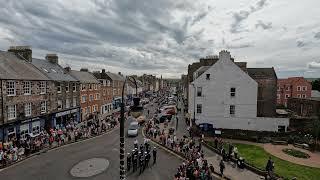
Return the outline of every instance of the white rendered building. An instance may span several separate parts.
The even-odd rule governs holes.
[[[203,66],[196,71],[194,75],[194,81],[189,86],[188,111],[191,117],[195,119],[196,124],[207,123],[212,124],[214,128],[231,129],[237,129],[261,131],[271,131],[286,130],[289,125],[289,120],[285,118],[257,117],[257,103],[258,85],[256,81],[234,63],[231,59],[230,53],[226,51],[221,51],[219,54],[219,60],[211,66]],[[198,73],[202,70],[202,74]]]

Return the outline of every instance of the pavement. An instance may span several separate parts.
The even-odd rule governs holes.
[[[99,174],[92,176],[89,178],[83,178],[81,179],[100,180],[108,180],[119,179],[119,137],[120,131],[118,127],[106,134],[80,142],[60,147],[32,157],[21,162],[4,169],[0,170],[0,179],[11,180],[56,180],[79,179],[71,175],[70,170],[77,164],[83,161],[94,158],[100,158],[108,160],[108,166],[106,170]],[[126,179],[131,180],[168,180],[173,179],[173,175],[176,173],[176,169],[182,162],[182,160],[162,149],[158,147],[157,159],[157,163],[144,171],[140,176],[138,173],[128,173]],[[133,142],[136,138],[126,138],[125,143],[126,153],[133,149]],[[137,138],[140,144],[143,142],[143,137],[141,131]],[[149,107],[151,115],[155,111],[155,107]],[[129,122],[126,122],[126,127],[128,126]]]
[[[225,162],[225,166],[226,166],[224,173],[225,176],[231,179],[238,180],[254,180],[261,179],[261,176],[254,173],[248,170],[242,169],[237,168],[234,163],[229,162]],[[212,164],[215,170],[218,171],[219,169],[219,163],[222,158],[222,157],[204,146],[202,146],[203,152],[204,150],[205,157],[208,161],[208,164]],[[183,107],[184,107],[180,101],[178,104],[181,108],[181,112],[178,115],[178,127],[176,131],[176,134],[178,138],[183,136],[184,135],[188,135],[187,129],[187,125],[185,122],[185,118],[183,113],[184,111]],[[176,127],[176,123],[172,126]]]

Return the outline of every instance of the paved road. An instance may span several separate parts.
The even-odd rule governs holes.
[[[92,177],[83,179],[98,180],[108,180],[119,179],[119,129],[115,129],[114,131],[96,138],[75,144],[69,145],[35,156],[9,168],[5,169],[0,172],[0,179],[7,180],[54,180],[79,179],[70,175],[70,169],[79,162],[84,160],[97,157],[106,158],[110,163],[108,169],[102,173]],[[146,170],[140,176],[136,173],[132,174],[128,174],[127,179],[130,180],[169,180],[173,178],[174,173],[176,173],[176,169],[182,162],[174,156],[159,148],[158,149],[158,155],[157,164]],[[126,138],[126,151],[131,151],[133,144],[134,138]],[[138,139],[139,143],[143,143],[143,138],[140,132]],[[150,114],[154,111],[155,107],[150,109]]]

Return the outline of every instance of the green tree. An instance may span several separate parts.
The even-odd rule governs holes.
[[[311,86],[312,84],[312,90],[316,90],[320,91],[320,79],[319,79],[312,81]]]

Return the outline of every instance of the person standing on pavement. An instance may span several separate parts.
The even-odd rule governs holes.
[[[271,158],[270,156],[266,166],[267,176],[268,174],[269,178],[273,177],[273,174],[274,164]]]
[[[156,162],[157,156],[157,151],[155,146],[153,149],[153,164],[157,163]]]
[[[223,160],[221,160],[219,164],[220,168],[220,172],[222,177],[223,177],[223,174],[225,167]]]

